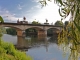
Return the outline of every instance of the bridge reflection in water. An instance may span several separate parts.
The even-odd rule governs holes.
[[[51,36],[43,38],[45,37],[37,38],[39,37],[33,37],[27,36],[26,38],[14,36],[8,35],[5,34],[3,37],[4,39],[3,40],[11,42],[11,41],[15,43],[15,44],[19,49],[25,50],[29,50],[27,51],[26,52],[26,53],[33,57],[34,60],[45,60],[46,57],[46,60],[54,60],[54,58],[57,60],[68,60],[68,58],[69,54],[65,54],[68,56],[65,58],[63,58],[63,54],[62,50],[58,49],[57,41],[57,37],[55,36]],[[18,37],[18,41],[17,39]],[[24,46],[24,49],[23,48]],[[31,49],[28,49],[29,48]]]
[[[43,36],[39,37],[17,37],[17,43],[16,48],[22,50],[28,50],[30,48],[43,46],[47,49],[45,50],[48,51],[48,45],[51,41],[52,44],[52,42],[57,43],[57,35],[56,37],[52,36],[53,37],[46,37],[48,36],[42,37]]]

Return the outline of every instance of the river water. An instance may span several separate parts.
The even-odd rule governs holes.
[[[4,41],[12,43],[17,46],[21,48],[23,47],[26,48],[28,47],[30,49],[27,49],[26,54],[30,55],[34,60],[68,60],[69,54],[69,53],[68,51],[64,57],[64,54],[63,52],[62,49],[59,48],[57,42],[57,38],[55,37],[44,37],[46,38],[42,37],[41,38],[37,37],[30,37],[28,36],[24,38],[22,37],[18,37],[17,39],[17,36],[13,36],[5,34],[4,33],[3,39]]]

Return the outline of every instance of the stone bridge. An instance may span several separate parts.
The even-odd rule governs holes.
[[[0,23],[0,25],[2,25],[4,27],[10,27],[15,28],[17,32],[17,36],[23,36],[23,32],[27,29],[32,28],[36,29],[38,32],[38,36],[46,36],[47,34],[47,30],[52,28],[55,29],[57,30],[55,31],[61,32],[62,30],[62,26],[57,26],[51,25],[47,25],[43,24],[45,25],[37,24],[26,24],[14,23]]]

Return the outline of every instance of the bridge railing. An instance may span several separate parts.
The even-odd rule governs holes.
[[[42,25],[49,26],[59,27],[63,27],[61,26],[57,26],[47,23],[35,24],[30,23],[32,22],[24,23],[20,23],[14,22],[16,23],[12,22],[14,23],[10,22],[3,22],[5,23],[0,23],[1,26],[1,24],[6,25],[36,25],[40,26],[38,25],[42,26],[40,25],[44,26]]]

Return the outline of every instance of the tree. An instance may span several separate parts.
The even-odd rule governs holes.
[[[64,25],[67,26],[69,23],[69,21],[65,21]]]
[[[0,46],[1,44],[2,37],[5,31],[1,23],[0,28]],[[2,17],[0,15],[0,22],[3,23],[4,23],[4,21]]]
[[[33,21],[32,24],[41,24],[39,22],[35,21]]]
[[[59,10],[59,13],[62,18],[62,20],[65,19],[70,14],[71,15],[71,19],[70,20],[72,21],[69,24],[67,27],[66,30],[63,29],[63,33],[59,39],[61,38],[62,40],[59,40],[59,44],[61,45],[63,40],[63,43],[65,43],[65,46],[66,46],[66,44],[70,43],[70,44],[73,44],[70,46],[70,49],[71,49],[71,54],[70,54],[70,58],[69,58],[70,60],[78,60],[78,56],[80,51],[79,48],[80,49],[80,17],[79,16],[80,16],[80,0],[66,0],[64,1],[64,0],[60,0],[63,3],[61,4],[59,1],[60,4],[61,5]],[[69,39],[70,38],[70,41],[68,41]],[[70,37],[68,38],[68,37]],[[70,29],[70,30],[69,29]],[[68,30],[69,30],[69,31]]]
[[[74,19],[78,17],[79,19],[80,11],[80,0],[54,0],[55,4],[56,2],[60,8],[59,9],[59,13],[62,18],[62,20],[66,18],[70,13],[71,15],[71,19],[74,20],[76,20]],[[44,6],[48,5],[47,4],[47,1],[52,1],[50,0],[41,0],[40,3]]]
[[[56,21],[54,25],[57,26],[62,26],[63,24],[64,23],[60,21]]]
[[[6,29],[7,34],[14,35],[18,34],[17,33],[15,29],[13,28],[6,28]]]
[[[58,40],[59,45],[61,45],[64,44],[65,45],[64,48],[66,50],[65,46],[66,47],[66,45],[68,45],[70,42],[71,46],[70,46],[71,54],[70,54],[69,60],[78,60],[79,52],[80,52],[79,48],[80,49],[80,0],[54,0],[56,4],[57,2],[58,6],[59,6],[59,13],[62,18],[61,18],[61,20],[64,20],[67,16],[71,15],[70,20],[72,21],[68,25],[65,30],[64,29],[62,30],[63,31],[63,34],[61,35],[59,34],[59,39]],[[43,6],[47,5],[47,2],[46,1],[50,1],[50,0],[43,0],[43,1],[40,1],[41,4],[43,4]],[[69,38],[71,38],[69,39]],[[69,29],[70,29],[70,30]],[[69,30],[69,31],[68,31]]]
[[[37,30],[33,28],[30,28],[25,30],[26,34],[26,36],[31,35],[37,35]]]
[[[0,15],[0,22],[3,23],[4,23],[4,21],[2,17]]]

